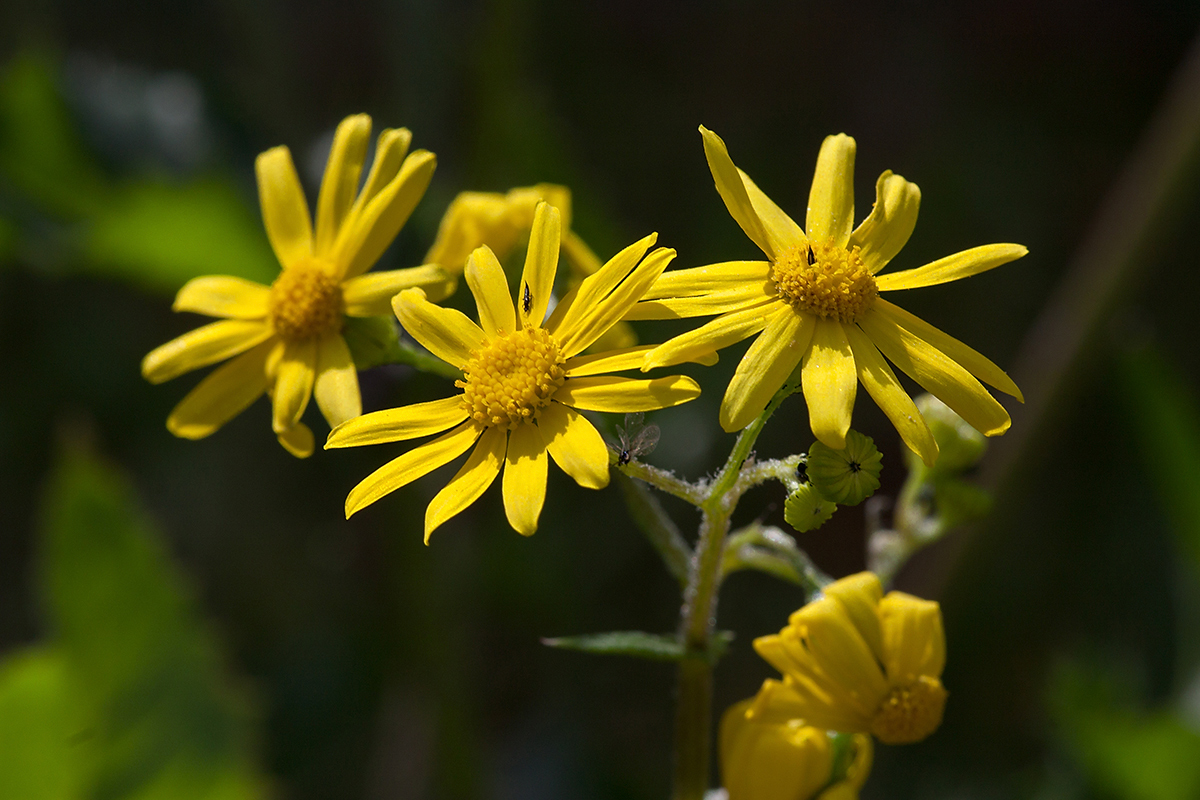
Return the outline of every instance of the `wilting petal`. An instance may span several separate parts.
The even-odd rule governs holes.
[[[942,284],[981,273],[1022,257],[1029,251],[1024,246],[1013,244],[994,244],[977,247],[948,256],[918,268],[879,276],[876,280],[879,290],[888,291],[910,289]]]
[[[483,346],[484,332],[462,312],[429,303],[420,289],[410,289],[402,292],[393,299],[392,304],[395,313],[405,330],[434,355],[456,367],[462,368],[470,358],[471,351]]]
[[[609,483],[608,454],[607,447],[598,431],[583,415],[571,408],[552,402],[540,415],[538,422],[547,449],[557,465],[580,485],[587,488],[598,489],[605,487]]]
[[[260,154],[255,162],[261,209],[268,238],[281,265],[286,268],[311,257],[313,250],[312,228],[306,200],[288,148],[281,145]]]
[[[903,248],[915,228],[921,195],[918,186],[889,171],[882,173],[877,182],[877,195],[875,204],[870,214],[850,236],[849,247],[861,247],[860,258],[872,273],[878,273]]]
[[[899,592],[891,592],[879,603],[878,612],[882,625],[885,657],[883,662],[891,685],[910,685],[920,676],[940,677],[945,665],[945,637],[939,603]]]
[[[675,406],[694,399],[701,393],[698,384],[689,377],[677,375],[650,380],[641,380],[610,376],[571,378],[555,393],[554,400],[578,409],[621,413],[643,412]]]
[[[731,215],[747,235],[769,258],[774,259],[777,255],[748,194],[740,173],[728,154],[726,146],[722,139],[704,126],[700,127],[705,153],[718,192]]]
[[[535,425],[524,423],[510,431],[502,484],[505,512],[510,525],[520,534],[528,536],[536,532],[546,492],[548,457],[542,434]]]
[[[546,313],[557,269],[561,229],[560,212],[550,204],[540,203],[536,210],[521,281],[517,288],[518,316],[522,326],[527,328],[540,327]]]
[[[748,700],[733,706],[725,714],[721,722],[720,743],[722,783],[728,793],[729,800],[807,800],[828,783],[832,774],[834,757],[829,735],[825,731],[797,723],[771,724],[747,718],[746,712],[754,701]]]
[[[820,241],[832,240],[835,246],[844,247],[847,243],[853,228],[854,206],[853,180],[856,145],[854,139],[844,134],[827,136],[821,147],[810,192],[806,224],[809,238]]]
[[[705,354],[714,352],[736,343],[761,331],[775,312],[784,307],[783,303],[776,299],[768,299],[757,305],[720,316],[699,327],[671,339],[657,347],[648,354],[642,367],[643,372],[656,367],[673,365],[697,359]]]
[[[383,316],[392,314],[391,300],[401,291],[411,288],[421,288],[428,299],[435,302],[445,297],[445,290],[452,280],[448,273],[438,265],[426,265],[411,268],[367,273],[350,279],[342,284],[346,315],[358,317]]]
[[[822,588],[822,594],[837,601],[852,621],[856,629],[870,648],[876,659],[882,663],[884,658],[883,638],[877,607],[883,596],[881,582],[875,574],[864,571],[838,580]]]
[[[474,250],[468,258],[465,271],[465,277],[476,303],[481,327],[487,336],[494,336],[499,332],[510,333],[516,331],[516,318],[512,301],[509,295],[507,280],[502,267],[491,249],[485,245]]]
[[[203,326],[187,333],[155,349],[145,356],[141,366],[143,377],[152,383],[160,383],[192,370],[221,361],[248,350],[273,336],[273,330],[267,323],[258,321],[224,320]]]
[[[355,198],[370,137],[371,118],[365,114],[358,114],[346,118],[338,125],[327,161],[318,199],[316,226],[315,252],[319,255],[327,253],[332,249],[339,230]]]
[[[347,344],[340,334],[332,334],[319,341],[317,348],[316,373],[314,384],[314,395],[320,410],[331,428],[362,414],[361,399],[356,368]]]
[[[315,376],[317,345],[315,339],[299,342],[287,342],[275,372],[275,380],[272,392],[273,408],[273,429],[278,433],[291,428],[298,423],[311,397]]]
[[[857,384],[857,377],[854,358],[841,323],[833,320],[820,320],[816,325],[812,339],[811,350],[802,367],[802,390],[809,408],[810,424],[814,436],[829,447],[839,450],[845,447],[845,436],[850,427]]]
[[[267,341],[218,368],[197,385],[173,410],[167,420],[167,426],[171,433],[182,438],[199,439],[210,435],[252,403],[267,390],[268,382],[265,366],[266,359],[276,342]]]
[[[205,276],[190,280],[179,291],[172,307],[175,312],[186,311],[217,317],[244,320],[264,320],[268,313],[270,289],[255,282],[232,276]]]
[[[816,321],[812,315],[797,312],[788,306],[774,312],[764,331],[757,338],[743,357],[728,387],[721,405],[719,417],[722,428],[728,432],[741,430],[763,411],[768,403],[796,368],[809,347]]]
[[[443,399],[373,412],[348,420],[332,430],[325,445],[326,449],[385,443],[416,438],[444,431],[466,420],[469,415],[460,395]]]
[[[464,465],[445,487],[432,499],[426,509],[424,538],[427,545],[433,531],[476,501],[495,480],[504,462],[508,436],[507,429],[500,427],[489,427],[482,435]]]

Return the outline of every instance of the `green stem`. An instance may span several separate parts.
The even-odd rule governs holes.
[[[676,526],[657,500],[643,484],[618,471],[615,477],[632,518],[661,556],[668,570],[679,582],[681,589],[686,588],[692,552]]]
[[[662,491],[677,497],[698,508],[702,505],[708,495],[703,484],[693,484],[675,477],[673,473],[636,460],[632,460],[623,465],[617,465],[617,469],[626,476],[640,480]]]

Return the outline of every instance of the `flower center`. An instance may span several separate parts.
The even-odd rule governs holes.
[[[456,386],[463,389],[463,401],[473,419],[485,425],[503,425],[512,429],[521,423],[535,419],[539,411],[547,405],[554,393],[564,383],[564,373],[557,341],[543,328],[529,328],[510,333],[501,333],[487,341],[481,349],[475,351],[464,368],[465,380],[456,381]]]
[[[271,287],[269,305],[269,319],[276,333],[286,341],[303,341],[339,330],[343,322],[344,303],[340,284],[317,264],[302,264],[283,270]]]
[[[808,245],[797,246],[780,255],[772,267],[772,278],[781,296],[793,307],[827,319],[833,318],[843,322],[854,322],[869,308],[878,294],[876,281],[859,256],[859,247],[848,249],[834,245],[832,241],[810,241]]]
[[[904,687],[894,687],[881,705],[872,723],[871,732],[884,744],[902,744],[920,741],[932,733],[941,724],[947,693],[938,678],[921,675],[914,684]]]

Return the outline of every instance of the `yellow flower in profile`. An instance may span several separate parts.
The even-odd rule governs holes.
[[[777,635],[761,637],[753,642],[757,653],[783,673],[784,681],[766,680],[749,711],[751,718],[767,722],[786,722],[800,718],[814,727],[848,733],[870,733],[886,744],[912,743],[925,738],[940,725],[947,693],[939,679],[945,663],[945,641],[939,604],[894,591],[885,596],[876,575],[866,571],[834,582],[822,590],[823,595],[790,616],[788,625]]]
[[[810,726],[798,719],[780,723],[758,721],[749,714],[753,699],[736,704],[726,711],[721,724],[719,743],[722,779],[729,800],[856,800],[870,770],[873,757],[873,747],[869,735],[853,735],[850,745],[852,749],[840,779],[833,783],[835,763],[834,746],[828,731]]]
[[[464,273],[478,308],[479,326],[460,312],[432,304],[419,289],[406,290],[393,299],[393,308],[406,331],[439,358],[462,370],[465,378],[455,383],[462,393],[444,399],[371,413],[344,423],[331,431],[326,448],[393,442],[449,431],[391,461],[354,487],[345,502],[348,516],[474,448],[462,468],[426,507],[425,537],[479,498],[501,472],[505,513],[512,528],[525,535],[533,535],[543,506],[549,458],[584,488],[603,488],[608,482],[608,452],[602,437],[579,410],[625,413],[661,409],[692,400],[699,394],[698,384],[684,375],[645,380],[611,376],[604,373],[638,368],[649,347],[637,347],[586,356],[579,355],[632,307],[676,254],[660,247],[642,259],[656,239],[653,234],[626,248],[562,299],[546,319],[559,254],[560,214],[543,202],[537,207],[523,273],[512,302],[504,272],[494,254],[485,245],[472,253]]]
[[[448,275],[435,265],[366,274],[394,238],[425,191],[435,167],[435,156],[422,150],[407,154],[412,134],[406,129],[385,129],[379,136],[374,163],[360,192],[360,177],[369,141],[371,122],[366,114],[347,117],[337,128],[320,190],[314,233],[306,199],[287,147],[281,146],[262,153],[255,163],[265,230],[283,271],[270,287],[231,276],[206,276],[189,281],[177,294],[173,309],[222,318],[155,349],[142,362],[143,377],[156,384],[190,371],[232,358],[198,384],[172,411],[166,425],[174,435],[194,440],[210,435],[266,392],[273,401],[273,428],[281,444],[296,456],[307,457],[313,450],[313,434],[300,420],[312,396],[331,427],[362,413],[356,369],[342,332],[345,316],[363,317],[389,314],[391,297],[404,289],[421,285],[442,296]]]
[[[664,274],[629,319],[658,319],[719,315],[704,325],[664,343],[646,357],[645,369],[675,364],[695,353],[720,349],[759,334],[739,364],[720,407],[720,423],[726,431],[740,430],[758,415],[798,366],[814,437],[835,450],[843,449],[859,381],[894,424],[905,443],[929,465],[936,459],[937,445],[910,397],[900,385],[887,359],[985,435],[1001,435],[1010,425],[1009,415],[979,381],[1021,399],[1020,391],[1000,368],[971,348],[884,299],[881,293],[940,284],[979,273],[1026,255],[1026,248],[1012,243],[975,247],[912,270],[878,275],[906,243],[915,226],[920,198],[919,187],[886,170],[878,179],[876,204],[865,220],[854,229],[853,172],[856,142],[844,134],[825,138],[818,157],[804,229],[789,217],[734,165],[721,138],[701,127],[706,156],[718,190],[734,219],[767,256],[767,261],[734,261]]]

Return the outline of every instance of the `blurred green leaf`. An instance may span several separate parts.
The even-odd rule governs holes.
[[[399,345],[399,338],[396,324],[392,318],[381,316],[377,317],[346,317],[343,335],[351,353],[355,366],[361,370],[393,362],[392,354]]]
[[[72,800],[83,797],[82,749],[87,746],[86,733],[80,729],[64,660],[56,649],[45,647],[30,649],[0,664],[0,797],[27,800]]]

